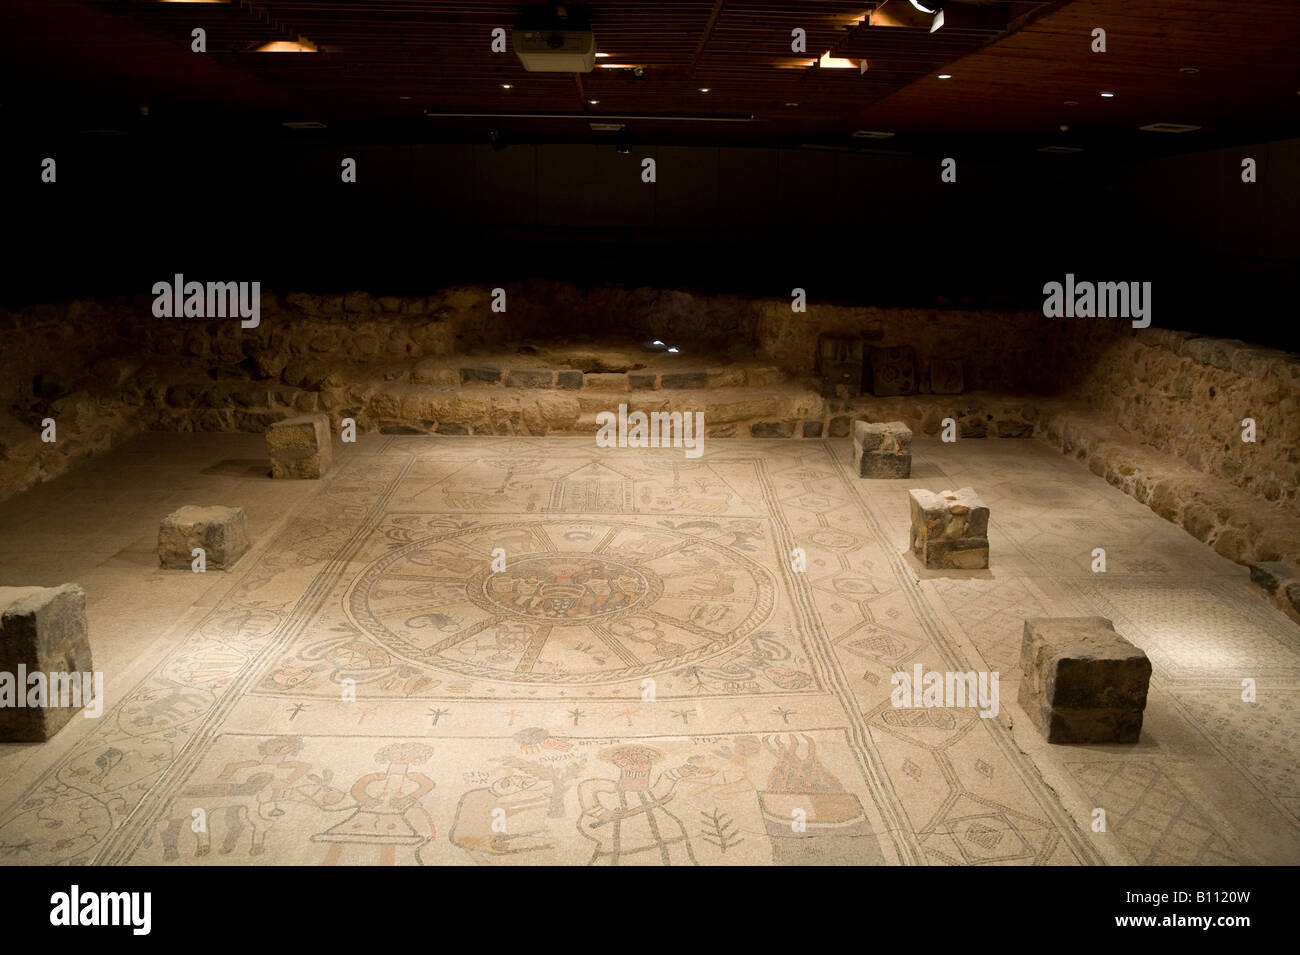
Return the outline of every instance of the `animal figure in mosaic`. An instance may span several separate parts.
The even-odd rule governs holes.
[[[491,786],[465,792],[457,804],[448,838],[452,844],[469,853],[478,863],[489,864],[496,860],[517,861],[518,856],[553,849],[558,842],[546,826],[546,819],[553,815],[548,809],[554,804],[558,787],[550,780],[543,780],[528,772],[516,772],[492,782]]]
[[[699,777],[684,779],[680,785],[695,798],[702,800],[727,801],[752,794],[758,789],[749,777],[747,763],[764,748],[757,736],[748,735],[735,737],[729,745],[720,745],[707,756],[690,761],[700,769]]]
[[[470,511],[499,509],[510,507],[517,507],[520,502],[520,495],[512,492],[532,489],[530,484],[511,484],[509,491],[502,489],[486,491],[478,487],[442,487],[442,494],[446,506],[454,510]]]
[[[697,577],[692,588],[686,592],[689,596],[712,597],[719,598],[729,596],[734,593],[736,578],[734,574],[719,571]]]
[[[211,850],[212,820],[220,819],[225,829],[219,854],[231,854],[239,844],[247,829],[249,836],[249,855],[256,856],[265,852],[266,837],[289,803],[304,802],[322,808],[329,808],[341,802],[346,794],[329,784],[329,774],[307,776],[312,764],[286,758],[300,751],[302,743],[298,737],[277,737],[258,744],[260,758],[233,762],[226,765],[215,782],[189,784],[181,790],[160,830],[165,861],[173,861],[179,857],[179,836],[182,826],[188,824],[196,837],[196,857],[207,856]],[[251,769],[241,780],[234,778]]]

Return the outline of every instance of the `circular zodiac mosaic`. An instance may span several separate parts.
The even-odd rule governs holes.
[[[488,567],[473,578],[467,588],[467,594],[480,606],[492,611],[504,610],[526,619],[543,619],[559,625],[570,625],[626,611],[642,603],[649,596],[651,602],[662,590],[662,581],[654,574],[623,562],[581,554],[543,554],[523,558],[507,564],[507,568],[499,573]]]
[[[474,527],[404,544],[369,564],[350,588],[345,602],[352,622],[387,651],[410,662],[480,677],[526,683],[599,683],[645,676],[712,657],[740,643],[764,623],[772,611],[775,588],[772,575],[750,557],[715,541],[673,530],[614,521],[573,519]],[[494,566],[493,553],[505,552],[505,566]]]

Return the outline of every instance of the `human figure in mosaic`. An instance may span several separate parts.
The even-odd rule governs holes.
[[[421,805],[422,798],[434,788],[434,782],[426,776],[411,769],[428,761],[433,755],[432,747],[419,743],[397,743],[382,748],[376,754],[376,760],[388,765],[384,771],[365,775],[356,780],[350,792],[357,805],[350,816],[324,832],[312,835],[311,841],[331,843],[322,865],[336,865],[341,861],[344,845],[378,846],[380,865],[395,865],[397,846],[409,846],[415,852],[437,833],[431,816]]]
[[[600,778],[584,780],[577,791],[582,812],[578,822],[578,830],[596,845],[589,865],[616,865],[627,864],[698,865],[683,824],[666,807],[673,798],[673,791],[680,779],[698,774],[699,768],[689,763],[663,772],[652,782],[651,775],[654,764],[666,758],[662,751],[646,745],[630,744],[603,749],[597,757],[616,766],[620,774],[618,781]]]

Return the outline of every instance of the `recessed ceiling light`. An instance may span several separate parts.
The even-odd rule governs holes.
[[[938,79],[945,80],[951,79],[953,75],[948,73],[944,73],[942,74],[938,74]]]
[[[599,104],[600,101],[597,99],[593,99],[589,100],[589,105],[595,105]]]
[[[668,353],[675,354],[679,353],[679,349],[676,347],[668,347],[667,350]]]
[[[826,69],[849,69],[858,68],[859,64],[855,61],[850,59],[838,57],[831,57],[829,50],[820,57],[818,62],[820,67]]]
[[[1142,131],[1148,131],[1170,133],[1181,133],[1199,130],[1201,126],[1163,122],[1149,124],[1139,128]]]
[[[799,104],[796,102],[786,102],[785,105],[787,107],[797,107]]]
[[[710,88],[699,88],[700,93],[708,93],[710,92]]]
[[[257,48],[254,52],[263,53],[317,53],[316,44],[300,36],[297,41],[275,41],[269,42]]]
[[[1179,72],[1186,74],[1195,74],[1199,72],[1199,69],[1194,67],[1181,67]]]
[[[597,52],[593,55],[598,58],[609,58],[610,54],[606,52]]]
[[[1100,95],[1103,98],[1114,98],[1115,93],[1111,92],[1101,92]]]
[[[507,90],[512,88],[512,84],[506,83],[504,83],[500,85],[502,89],[507,89]]]
[[[1064,102],[1064,105],[1069,106],[1077,106],[1079,102],[1070,100]]]
[[[402,95],[404,96],[399,96],[399,100],[411,100],[412,98],[411,96],[407,95]]]

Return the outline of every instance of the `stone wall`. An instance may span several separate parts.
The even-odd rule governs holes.
[[[1137,331],[1121,322],[1080,322],[1058,337],[1051,365],[1060,376],[1060,391],[1085,402],[1145,445],[1182,461],[1195,471],[1236,486],[1290,514],[1300,514],[1300,356],[1247,344],[1154,327]],[[1243,419],[1255,420],[1256,441],[1243,442]]]
[[[1049,321],[1036,314],[854,307],[819,304],[814,293],[806,312],[792,312],[789,300],[700,295],[674,290],[579,286],[539,281],[506,288],[507,314],[492,312],[490,288],[449,288],[421,298],[263,293],[260,327],[244,330],[236,319],[157,319],[151,313],[152,295],[111,302],[75,302],[1,312],[0,494],[5,496],[59,473],[75,460],[139,429],[262,431],[279,418],[309,411],[356,419],[359,430],[393,433],[592,433],[596,414],[625,400],[633,410],[704,409],[711,436],[842,437],[853,416],[902,418],[920,433],[935,434],[943,417],[957,418],[961,437],[1023,437],[1044,432],[1037,394],[1069,400],[1182,466],[1293,516],[1300,501],[1300,360],[1290,355],[1156,328],[1134,330],[1120,320]],[[919,393],[911,397],[836,399],[820,396],[813,374],[817,339],[823,333],[860,335],[868,348],[906,345],[915,350]],[[679,370],[601,360],[600,331],[634,341],[658,338],[684,346]],[[962,395],[928,395],[930,362],[959,358],[965,379]],[[518,348],[520,341],[569,335],[565,348]],[[50,416],[59,420],[59,442],[39,441],[40,422]],[[1240,421],[1249,416],[1257,422],[1258,442],[1242,443]]]

